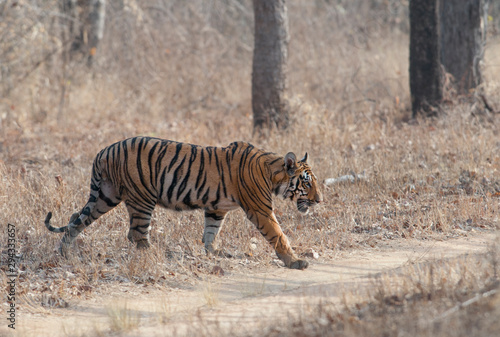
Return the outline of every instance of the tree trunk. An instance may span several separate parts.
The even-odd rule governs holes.
[[[447,0],[440,2],[441,61],[445,71],[453,76],[455,88],[458,94],[467,94],[469,90],[477,87],[482,81],[481,71],[479,65],[483,55],[483,33],[481,29],[481,17],[483,14],[483,0]]]
[[[288,52],[288,43],[289,39],[287,11],[285,0],[253,0],[255,24],[254,47],[252,77],[252,105],[254,121],[254,131],[260,131],[264,128],[270,128],[274,125],[282,129],[286,128],[289,124],[289,113],[285,95],[287,87],[286,75]]]
[[[82,55],[87,57],[87,64],[91,67],[99,43],[103,36],[105,21],[105,12],[106,0],[89,0],[85,1],[69,0],[61,0],[60,4],[63,14],[62,19],[63,27],[67,26],[67,28],[63,33],[63,41],[69,39],[73,40],[67,57],[70,62],[78,56],[76,55]]]
[[[78,15],[77,0],[61,0],[59,3],[61,14],[60,18],[61,26],[61,39],[64,45],[67,43],[71,42],[71,46],[69,49],[65,47],[62,51],[61,55],[62,59],[61,74],[61,78],[59,81],[61,86],[60,91],[60,96],[58,109],[57,120],[61,120],[66,104],[66,94],[68,78],[68,65],[70,62],[74,51],[79,49],[81,45],[78,41],[78,33],[81,25],[78,19]]]
[[[436,114],[432,107],[439,104],[442,99],[442,78],[440,62],[439,29],[438,4],[438,0],[410,0],[410,87],[412,103],[412,111],[414,119],[419,114],[431,115]]]
[[[97,51],[98,45],[103,36],[104,31],[105,17],[105,12],[106,0],[91,0],[90,3],[89,22],[88,45],[89,50],[88,57],[88,65],[91,66],[93,62],[93,59]]]

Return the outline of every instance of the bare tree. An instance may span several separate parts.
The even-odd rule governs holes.
[[[90,10],[88,18],[89,25],[88,30],[88,65],[91,66],[93,62],[93,59],[97,51],[98,45],[102,38],[104,33],[105,19],[105,12],[106,0],[90,0]]]
[[[410,86],[412,105],[412,113],[415,118],[419,113],[433,114],[432,107],[438,105],[442,99],[442,78],[440,60],[439,29],[438,0],[410,0]]]
[[[61,26],[66,28],[62,30],[62,40],[65,41],[72,40],[73,42],[76,38],[79,24],[78,15],[77,0],[62,0],[59,2],[60,10],[63,14],[60,18],[61,22]]]
[[[451,74],[455,80],[455,88],[458,94],[467,94],[469,90],[475,88],[482,83],[482,78],[480,64],[483,54],[483,46],[484,34],[481,28],[481,16],[483,15],[484,7],[483,0],[447,0],[445,1],[440,1],[440,25],[441,61],[446,72]],[[484,23],[486,26],[487,19]]]
[[[285,0],[253,0],[255,24],[252,82],[252,105],[254,120],[254,132],[275,126],[284,129],[289,125],[289,114],[285,94],[287,87],[287,81],[286,74],[287,70],[288,44],[289,39],[287,11]]]
[[[106,0],[89,0],[85,1],[69,0],[62,0],[60,4],[63,13],[62,20],[67,29],[63,32],[63,41],[67,41],[68,39],[72,39],[70,50],[68,57],[73,60],[75,54],[79,53],[86,56],[88,66],[92,65],[99,43],[103,36],[104,30]]]
[[[475,88],[481,84],[482,80],[480,65],[483,56],[486,31],[486,19],[481,26],[481,20],[486,14],[489,0],[411,0],[410,6],[410,85],[413,117],[421,113],[430,114],[435,114],[436,109],[443,97],[443,72],[449,73],[454,77],[456,93],[461,95],[469,93],[470,89]]]

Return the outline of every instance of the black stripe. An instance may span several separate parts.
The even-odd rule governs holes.
[[[86,216],[90,215],[91,210],[90,209],[87,205],[86,208],[85,206],[81,213],[82,214]]]
[[[270,166],[281,160],[282,160],[284,159],[280,157],[270,162],[269,165]]]
[[[169,172],[177,161],[179,156],[179,154],[183,146],[183,143],[178,143],[176,146],[176,151],[174,156],[170,162],[168,169]]]
[[[221,181],[223,189],[224,197],[227,198],[226,181],[225,183],[224,174],[224,170],[221,170],[221,176],[220,174],[221,180]]]
[[[234,143],[229,144],[233,146],[232,152],[233,158],[235,154],[235,152],[236,152],[238,148],[238,143],[236,142],[232,142]]]
[[[191,168],[193,163],[196,159],[197,153],[197,147],[193,145],[191,145],[191,155],[190,157],[188,166],[187,171],[184,178],[179,186],[179,188],[177,194],[177,199],[179,199],[181,195],[184,191],[186,189],[189,178],[191,174]]]
[[[255,165],[260,164],[253,160],[259,152],[257,151],[252,156],[251,150],[254,147],[245,149],[241,158],[240,159],[240,169],[238,179],[240,189],[239,193],[241,202],[246,204],[243,209],[248,209],[248,203],[253,202],[252,208],[259,207],[257,206],[263,207],[262,212],[266,217],[269,211],[272,211],[272,199],[270,191],[264,189],[256,182],[255,177],[252,173],[255,169]],[[247,182],[244,176],[245,169],[249,171],[251,181]],[[257,187],[260,191],[262,196],[266,198],[266,203],[259,195],[259,191],[254,188]],[[250,159],[247,157],[251,156]]]
[[[161,146],[162,147],[158,150],[158,154],[155,165],[155,172],[159,173],[163,165],[162,164],[163,159],[167,151],[169,143],[166,141],[162,141]]]
[[[229,175],[230,182],[233,182],[232,174],[231,169],[232,158],[230,158],[230,152],[228,151],[226,151],[226,163],[228,168],[229,174]]]
[[[217,149],[215,149],[214,154],[215,163],[216,163],[217,172],[220,174],[221,170],[221,168],[219,164],[219,161],[217,153]]]
[[[111,207],[116,207],[120,202],[120,201],[117,203],[114,202],[109,198],[103,194],[102,190],[100,190],[99,193],[99,198],[105,202],[107,206],[113,208]]]
[[[281,185],[278,185],[274,190],[274,194],[277,195],[278,195]]]
[[[250,165],[252,162],[259,153],[256,151],[249,159],[248,161]]]
[[[221,216],[214,213],[206,212],[205,213],[205,217],[207,218],[211,218],[217,221],[219,221],[223,220],[225,216]],[[218,225],[217,227],[219,227]]]
[[[158,198],[162,200],[163,200],[163,193],[165,185],[165,179],[167,171],[167,167],[165,167],[161,175],[160,182],[160,189]]]
[[[144,138],[141,138],[138,145],[137,154],[136,164],[138,172],[138,175],[143,188],[149,194],[150,198],[154,200],[156,197],[155,193],[150,190],[145,179],[142,166],[143,165],[142,160],[142,154],[143,148],[145,148],[146,147],[148,143],[148,139]],[[157,143],[153,146],[153,151],[157,144]]]
[[[195,189],[199,189],[198,188],[204,169],[204,150],[205,149],[201,148],[200,152],[200,162],[199,169],[195,185]]]
[[[203,204],[206,204],[208,200],[210,188],[207,188],[207,190],[205,194],[203,195],[202,200]]]
[[[214,199],[211,203],[214,208],[216,208],[216,206],[220,199],[220,182],[217,188],[215,200]]]
[[[151,201],[146,200],[143,196],[137,193],[128,193],[127,197],[127,201],[134,205],[142,207],[146,209],[154,209],[156,202],[156,201],[149,200]]]
[[[167,197],[170,204],[173,193],[174,189],[178,182],[178,177],[181,172],[183,166],[186,158],[186,156],[185,155],[180,164],[176,169],[174,172],[173,176],[172,181],[167,191]]]
[[[266,238],[269,242],[271,242],[277,238],[278,238],[277,234],[276,236],[271,237],[273,238],[268,239]],[[266,234],[267,236],[267,233]]]
[[[140,234],[144,234],[143,235],[147,233],[148,231],[147,229],[144,231],[143,232],[139,226],[136,227],[131,228],[129,229],[134,230],[140,233]]]
[[[130,175],[131,170],[128,166],[129,162],[128,163],[129,151],[128,146],[123,147],[124,158],[123,162],[121,166],[122,169],[119,175],[124,181],[121,182],[129,189],[129,197],[130,200],[134,200],[137,204],[142,203],[148,206],[151,204],[156,204],[157,198],[153,196],[143,194],[144,190],[143,186],[138,186]],[[137,139],[132,137],[131,141],[135,141]],[[150,191],[146,189],[147,192],[151,192]],[[127,145],[126,143],[122,142],[125,145]],[[136,159],[135,163],[138,161]]]
[[[223,162],[219,163],[219,158],[217,154],[217,151],[214,151],[214,155],[215,157],[217,170],[220,176],[223,189],[224,197],[227,197],[226,184],[224,178],[224,168],[222,163]]]
[[[190,209],[197,209],[201,208],[201,207],[192,203],[191,198],[191,190],[189,190],[185,197],[184,196],[183,203]]]
[[[113,146],[113,160],[115,160],[115,157],[118,162],[119,162],[121,157],[122,148],[120,144],[120,142],[116,148],[116,155],[115,153],[115,149]],[[120,175],[119,168],[120,170],[121,165],[118,163],[114,165],[113,164],[114,168],[113,172],[114,172],[115,181],[119,181],[117,179]],[[109,173],[109,168],[108,171]],[[109,166],[109,163],[108,164]]]
[[[152,219],[149,217],[144,217],[136,215],[133,215],[132,218],[132,220],[140,220],[149,221]],[[136,226],[143,227],[144,227],[144,225],[138,225]],[[150,224],[146,225],[149,226],[149,225]]]
[[[200,197],[200,196],[206,184],[207,180],[207,172],[205,172],[204,177],[204,179],[201,185],[197,191],[197,198],[199,201]]]
[[[131,141],[131,149],[133,150],[135,148],[135,144],[138,138],[139,137],[135,137],[130,139]]]
[[[159,170],[154,170],[153,159],[154,155],[157,153],[156,150],[157,146],[161,143],[157,141],[152,147],[149,152],[148,157],[148,163],[150,179],[150,185],[157,193],[156,188],[156,177],[155,173],[159,172]],[[157,194],[156,197],[158,197]]]
[[[272,186],[271,185],[270,178],[272,177],[267,176],[268,172],[264,172],[264,165],[258,165],[259,172],[260,176],[262,179],[258,181],[262,181],[261,180],[266,184],[265,191],[266,191],[270,190]]]
[[[212,160],[212,152],[213,148],[211,147],[206,147],[206,152],[207,150],[209,160],[209,164],[211,164]]]
[[[128,202],[127,203],[127,207],[129,207],[136,211],[140,213],[145,214],[150,217],[151,217],[152,212],[154,208],[154,205],[150,205],[151,207],[151,209],[143,209],[139,208],[139,205],[132,204]]]
[[[128,169],[125,167],[129,166],[127,165],[128,161],[128,146],[126,142],[127,141],[123,141],[122,143],[123,155],[123,164],[125,172]]]

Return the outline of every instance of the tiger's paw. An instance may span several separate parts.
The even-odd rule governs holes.
[[[59,245],[57,250],[60,255],[65,258],[68,259],[69,254],[68,254],[70,247],[68,244],[61,242]]]
[[[277,251],[277,255],[280,260],[282,260],[286,267],[287,267],[291,269],[296,269],[303,270],[307,268],[309,264],[306,260],[302,260],[297,258],[294,254],[279,254]]]
[[[213,246],[206,246],[205,249],[207,255],[211,255],[219,257],[230,258],[231,258],[234,256],[223,249],[214,249]]]
[[[220,257],[228,258],[232,258],[233,257],[232,254],[229,253],[222,249],[216,249],[211,253],[214,255]]]
[[[307,268],[309,264],[306,260],[302,260],[298,259],[298,260],[292,262],[288,267],[291,269],[296,269],[303,270]]]
[[[137,248],[137,249],[141,250],[148,249],[151,245],[147,239],[143,239],[136,242]]]

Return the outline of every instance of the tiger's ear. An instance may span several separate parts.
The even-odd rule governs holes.
[[[292,176],[295,172],[297,168],[296,156],[295,155],[293,152],[290,152],[286,154],[284,158],[285,165],[285,169],[288,175]]]
[[[300,161],[302,163],[307,163],[308,155],[307,151],[304,156]]]

